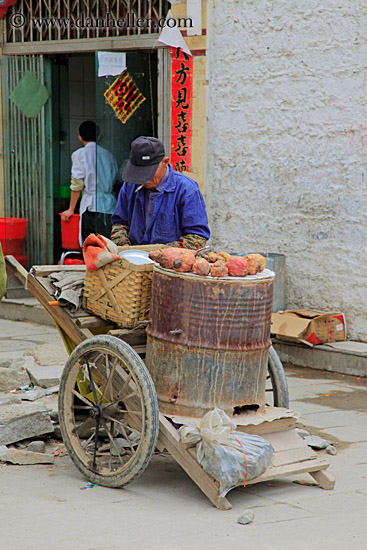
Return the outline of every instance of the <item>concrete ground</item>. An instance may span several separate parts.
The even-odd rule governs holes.
[[[123,548],[142,550],[233,549],[252,548],[258,550],[344,550],[350,547],[356,550],[366,549],[367,528],[367,379],[289,366],[286,370],[290,390],[291,408],[301,414],[300,421],[311,433],[332,440],[339,452],[333,457],[319,451],[331,463],[330,470],[336,477],[336,488],[327,492],[315,485],[308,474],[233,490],[228,497],[234,508],[225,512],[216,510],[186,474],[168,454],[154,455],[145,473],[135,482],[123,489],[108,489],[100,486],[84,491],[86,481],[72,463],[67,455],[60,455],[53,466],[26,466],[0,465],[0,548],[4,550],[37,549],[119,550]],[[4,365],[38,344],[46,343],[60,350],[61,340],[55,328],[0,319],[0,362]],[[246,509],[253,509],[255,520],[249,525],[237,525],[237,519]]]

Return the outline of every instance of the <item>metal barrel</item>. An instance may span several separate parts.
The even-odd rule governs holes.
[[[268,355],[272,306],[273,278],[261,279],[230,278],[218,279],[185,273],[176,273],[156,266],[153,273],[150,315],[151,320],[147,330],[148,338],[147,343],[146,364],[154,381],[161,413],[174,415],[200,417],[216,406],[232,415],[235,407],[247,405],[264,405]]]
[[[286,294],[285,281],[286,259],[285,255],[276,253],[267,253],[263,255],[266,257],[266,267],[276,273],[275,274],[273,296],[273,312],[282,311],[286,308]]]
[[[272,311],[275,312],[286,310],[286,283],[285,279],[286,269],[286,256],[278,253],[260,252],[255,252],[260,254],[266,258],[266,268],[274,272],[275,274],[273,289],[273,302]],[[231,255],[243,256],[248,253],[242,252],[232,252]]]

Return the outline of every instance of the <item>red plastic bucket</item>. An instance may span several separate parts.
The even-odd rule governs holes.
[[[24,267],[27,268],[29,257],[25,255],[16,255],[18,256],[14,256],[17,261]]]
[[[65,258],[63,265],[84,265],[85,262],[81,259],[77,258]],[[62,261],[58,261],[58,265],[60,265]]]
[[[80,214],[73,214],[70,218],[68,222],[66,222],[61,219],[61,234],[62,248],[65,250],[81,250],[79,242],[79,226]]]
[[[11,255],[23,255],[25,238],[28,219],[5,217],[7,218],[0,218],[0,240],[4,254]]]

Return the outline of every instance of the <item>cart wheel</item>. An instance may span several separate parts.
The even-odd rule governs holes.
[[[283,366],[275,349],[271,346],[269,349],[268,364],[268,371],[266,391],[267,404],[276,407],[280,407],[289,408],[289,397],[287,380],[284,371]]]
[[[72,459],[77,467],[89,481],[109,487],[122,487],[139,476],[147,466],[156,444],[159,428],[159,410],[153,382],[143,362],[137,354],[127,343],[113,336],[101,335],[86,340],[77,346],[68,359],[61,379],[59,397],[60,427],[64,443]]]

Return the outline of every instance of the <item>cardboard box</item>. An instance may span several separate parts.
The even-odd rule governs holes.
[[[275,337],[283,340],[300,342],[312,346],[320,344],[346,340],[346,323],[344,314],[340,313],[324,312],[305,310],[287,310],[287,311],[272,314],[272,321],[271,332]]]

